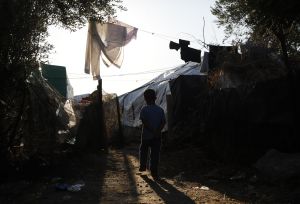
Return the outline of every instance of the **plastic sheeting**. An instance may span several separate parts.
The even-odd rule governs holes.
[[[0,150],[2,154],[8,154],[12,157],[22,157],[27,158],[33,155],[52,155],[58,148],[60,144],[68,142],[73,136],[70,132],[75,125],[76,121],[75,114],[73,110],[72,100],[66,100],[53,88],[45,80],[39,72],[31,72],[21,88],[15,87],[8,89],[1,99],[3,107],[0,112],[1,117],[0,122],[2,128],[0,136],[1,146]]]
[[[138,127],[141,125],[141,121],[139,120],[139,116],[141,108],[146,104],[144,100],[143,94],[146,89],[150,88],[155,90],[157,98],[155,103],[163,108],[166,115],[167,111],[167,106],[166,95],[171,94],[169,86],[169,81],[176,78],[181,75],[205,75],[200,73],[200,69],[201,65],[199,63],[189,62],[185,64],[174,68],[163,73],[144,85],[132,91],[127,93],[120,96],[119,97],[120,110],[122,115],[121,120],[123,125],[131,127]],[[166,124],[165,129],[166,131],[167,126]]]

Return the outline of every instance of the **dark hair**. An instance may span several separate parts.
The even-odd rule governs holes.
[[[156,97],[156,94],[154,90],[152,89],[147,89],[144,93],[144,97],[146,101],[153,101],[151,100],[155,101]]]

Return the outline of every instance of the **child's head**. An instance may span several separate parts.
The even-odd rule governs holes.
[[[152,89],[147,89],[144,93],[144,97],[146,101],[147,104],[150,104],[155,103],[156,98],[156,94],[154,90]]]

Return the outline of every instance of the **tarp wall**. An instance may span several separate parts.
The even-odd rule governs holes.
[[[177,67],[173,69],[167,71],[160,75],[144,85],[132,91],[122,95],[119,98],[120,110],[122,115],[121,120],[123,125],[131,127],[138,127],[141,125],[141,121],[139,120],[139,116],[141,108],[145,105],[143,94],[146,89],[151,88],[155,90],[157,96],[156,103],[163,108],[166,115],[167,111],[167,106],[166,95],[171,94],[169,86],[169,81],[174,79],[182,75],[200,75],[200,64],[198,63],[190,62],[183,65]],[[165,126],[166,131],[167,126]]]

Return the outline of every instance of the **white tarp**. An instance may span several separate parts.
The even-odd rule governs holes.
[[[139,120],[139,116],[141,108],[145,105],[143,94],[146,89],[150,88],[155,90],[157,96],[156,103],[163,108],[166,115],[167,111],[166,95],[171,94],[169,86],[169,81],[176,78],[181,75],[201,75],[200,70],[201,65],[199,63],[191,62],[186,63],[186,64],[176,67],[165,72],[160,75],[149,82],[138,88],[132,91],[122,95],[119,98],[120,109],[122,116],[121,120],[123,125],[131,127],[138,127],[141,125],[141,121]],[[168,126],[166,124],[165,128]]]

